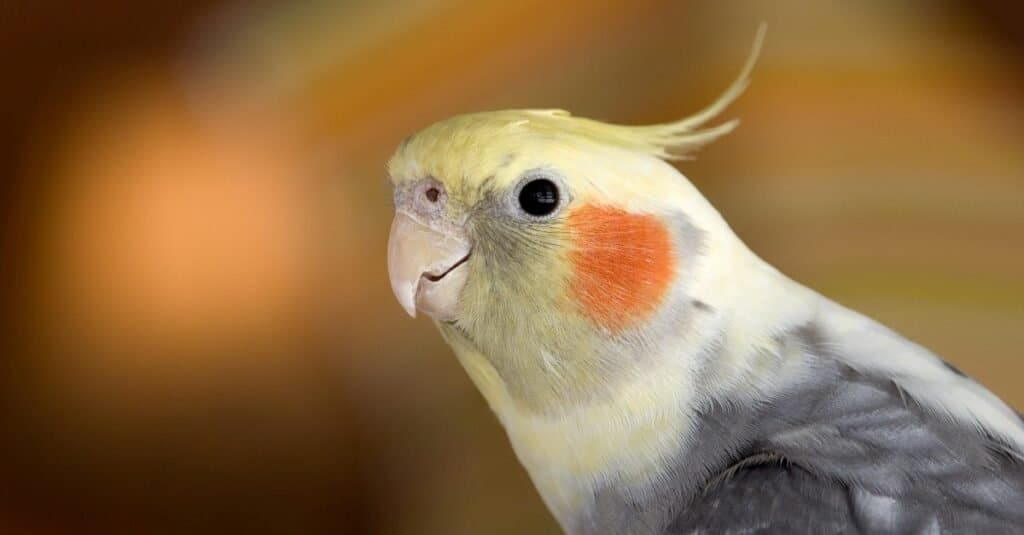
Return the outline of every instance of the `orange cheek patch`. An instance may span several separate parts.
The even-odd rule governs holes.
[[[571,262],[573,273],[570,290],[584,313],[595,323],[616,332],[631,326],[648,316],[663,299],[675,274],[676,268],[669,231],[660,220],[649,214],[633,214],[613,207],[586,205],[573,211],[568,217],[568,227],[572,242]]]

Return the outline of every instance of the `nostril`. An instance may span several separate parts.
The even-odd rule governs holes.
[[[432,203],[438,202],[439,194],[439,190],[434,187],[426,189],[425,194],[426,198]]]

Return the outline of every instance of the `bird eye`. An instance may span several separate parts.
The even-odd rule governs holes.
[[[558,207],[559,201],[559,190],[555,183],[548,179],[540,178],[531,181],[525,184],[520,190],[518,199],[521,209],[528,214],[534,216],[545,216],[551,214]]]

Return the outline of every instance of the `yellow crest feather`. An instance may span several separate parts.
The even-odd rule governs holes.
[[[646,126],[615,125],[577,118],[573,118],[585,124],[585,129],[594,130],[594,136],[616,145],[648,153],[668,160],[685,158],[694,151],[732,131],[740,123],[737,118],[719,125],[702,129],[708,122],[716,117],[740,96],[749,84],[749,78],[760,54],[766,31],[766,24],[762,23],[759,27],[750,53],[740,73],[723,94],[710,105],[693,115],[673,122]],[[537,111],[545,115],[560,117],[569,117],[569,113],[561,110]]]
[[[455,181],[477,181],[492,174],[524,138],[545,143],[571,140],[584,141],[650,155],[667,160],[683,159],[701,147],[732,131],[740,122],[735,119],[710,127],[704,127],[740,96],[749,84],[749,76],[759,56],[767,27],[762,23],[758,30],[750,53],[739,75],[718,99],[698,113],[674,122],[652,125],[619,125],[573,116],[567,111],[556,109],[510,110],[483,112],[456,116],[433,124],[404,141],[389,161],[389,173],[396,182],[419,179],[429,174],[454,182],[448,186],[456,186]]]

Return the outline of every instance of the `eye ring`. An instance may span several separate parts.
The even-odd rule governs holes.
[[[540,219],[553,215],[564,203],[564,195],[558,181],[545,175],[537,175],[526,178],[517,189],[515,193],[515,202],[519,211],[532,218]]]

